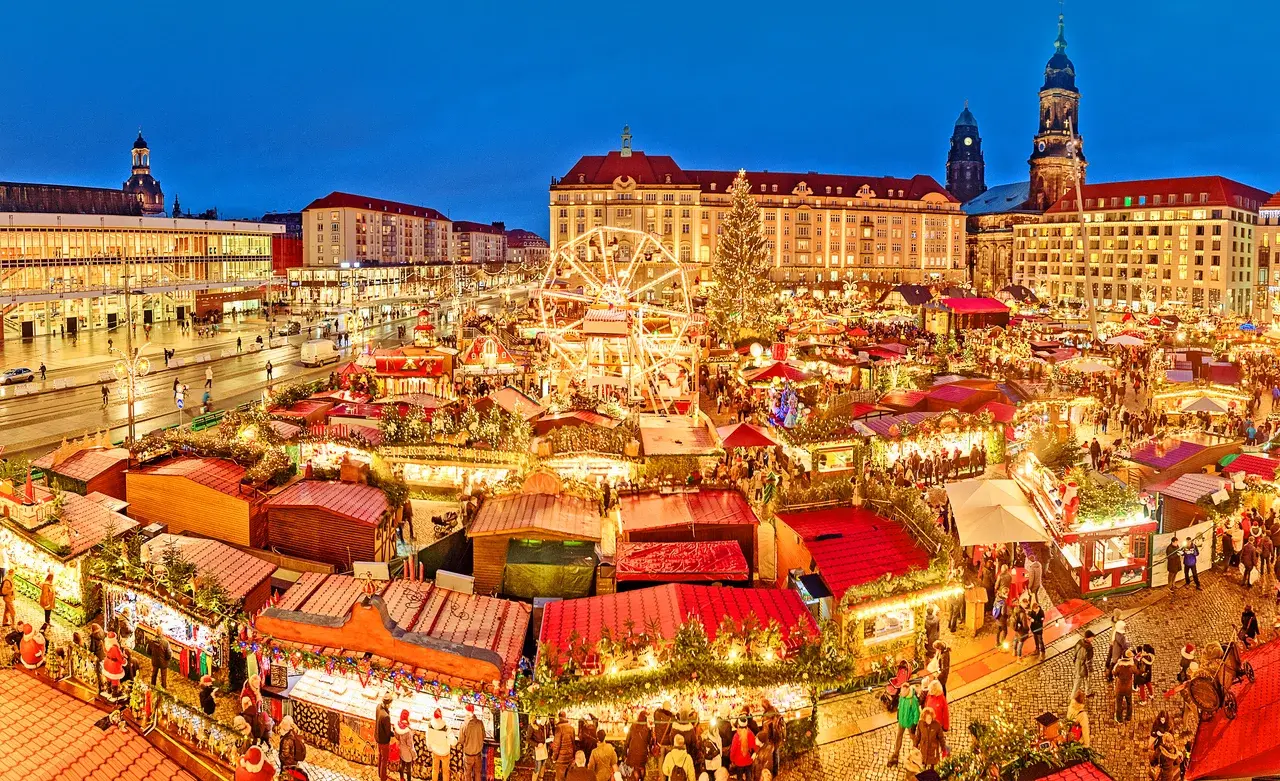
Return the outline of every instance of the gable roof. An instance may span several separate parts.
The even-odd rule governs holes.
[[[59,527],[63,527],[69,531],[69,555],[73,557],[86,552],[101,543],[113,534],[120,535],[130,532],[139,526],[138,522],[98,501],[68,491],[62,493],[63,501],[61,523],[47,526],[37,531],[39,535],[48,538],[68,536],[60,531]],[[107,501],[116,501],[107,496]]]
[[[1010,308],[995,298],[963,298],[951,297],[942,299],[937,302],[956,313],[967,314],[993,314],[1006,313]]]
[[[1227,206],[1255,212],[1271,198],[1270,193],[1221,176],[1212,175],[1085,184],[1082,189],[1082,195],[1088,208],[1143,208],[1156,207],[1154,196],[1161,196],[1160,208],[1184,207]],[[1074,189],[1069,189],[1046,213],[1075,212],[1078,206]],[[1117,206],[1094,206],[1098,198],[1119,200]],[[1177,197],[1176,204],[1169,201],[1170,195]],[[1121,205],[1126,197],[1132,199],[1129,204]],[[1140,203],[1139,198],[1144,198],[1146,203]],[[1188,194],[1192,200],[1185,200]],[[1207,197],[1201,200],[1202,193]]]
[[[709,490],[668,494],[650,492],[621,496],[619,502],[621,529],[625,532],[697,525],[757,525],[759,521],[746,499],[736,490]]]
[[[78,451],[56,465],[54,463],[55,453],[49,453],[32,462],[32,465],[48,472],[82,482],[87,482],[117,466],[122,462],[128,462],[129,450],[122,448],[112,448],[110,449],[87,449]]]
[[[803,182],[815,198],[832,198],[853,199],[864,185],[873,193],[872,198],[918,200],[929,194],[942,196],[947,202],[960,203],[931,176],[920,174],[907,178],[887,176],[873,176],[790,172],[748,171],[746,175],[753,191],[758,194],[765,194],[764,186],[769,194],[791,194]],[[692,180],[701,185],[703,192],[726,193],[737,175],[738,171],[692,170],[686,172]]]
[[[166,547],[170,544],[176,545],[189,563],[195,566],[197,575],[215,574],[232,600],[242,601],[277,571],[276,566],[227,544],[212,539],[196,538],[172,534],[161,534],[147,542],[151,561],[160,561]],[[246,612],[252,613],[262,605],[245,605]]]
[[[849,588],[870,582],[886,575],[897,577],[910,571],[928,569],[930,556],[901,525],[870,511],[859,508],[837,508],[828,510],[779,514],[778,518],[799,537],[816,564],[815,568],[837,599],[841,599]]]
[[[1152,442],[1132,450],[1127,457],[1131,461],[1160,470],[1166,469],[1197,454],[1206,449],[1206,445],[1182,440],[1175,440],[1176,444],[1171,447],[1163,447],[1163,441]]]
[[[1181,475],[1167,484],[1148,486],[1147,490],[1184,501],[1193,504],[1223,487],[1224,483],[1231,482],[1219,476],[1195,472]]]
[[[302,480],[293,483],[267,500],[266,507],[271,508],[319,508],[369,526],[377,526],[389,508],[384,492],[375,487],[358,483],[320,480]]]
[[[344,192],[335,191],[304,206],[304,211],[327,208],[353,208],[399,214],[437,220],[449,221],[447,217],[440,212],[432,208]]]
[[[597,541],[601,539],[600,516],[597,506],[578,497],[569,495],[527,494],[488,497],[480,507],[466,532],[469,537],[498,536],[514,536],[523,531],[535,531],[544,532],[568,539]]]
[[[1013,212],[1034,211],[1026,206],[1030,196],[1030,181],[1022,181],[992,187],[965,203],[962,208],[965,214],[972,216]]]
[[[587,184],[610,184],[618,178],[631,179],[638,185],[666,184],[669,175],[671,185],[689,185],[694,184],[670,156],[650,155],[640,151],[634,151],[627,157],[623,157],[619,151],[612,151],[605,155],[584,155],[557,184],[564,186]]]
[[[234,462],[226,459],[179,456],[141,469],[138,473],[162,476],[180,477],[236,498],[250,500],[254,498],[249,494],[242,494],[240,488],[246,470]]]
[[[1280,460],[1254,454],[1245,453],[1240,455],[1223,468],[1223,473],[1242,472],[1268,480],[1276,480],[1277,469],[1280,469]]]

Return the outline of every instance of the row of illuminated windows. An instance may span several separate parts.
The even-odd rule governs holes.
[[[56,259],[71,258],[130,257],[203,257],[228,255],[271,257],[271,235],[179,232],[90,230],[51,228],[47,229],[0,229],[0,256]]]

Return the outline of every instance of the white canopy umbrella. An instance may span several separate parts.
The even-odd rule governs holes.
[[[1206,412],[1212,414],[1227,414],[1228,409],[1218,401],[1208,397],[1201,397],[1190,402],[1182,407],[1182,412]]]
[[[990,545],[1023,542],[1049,542],[1049,536],[1035,511],[1028,505],[1013,505],[1011,506],[967,507],[954,510],[959,539],[961,546]]]
[[[1013,479],[992,479],[975,478],[949,483],[945,486],[947,497],[955,511],[963,507],[985,507],[1005,505],[1023,505],[1028,503],[1025,496]]]
[[[1105,344],[1116,346],[1139,346],[1145,344],[1145,340],[1130,334],[1121,334],[1107,340]]]

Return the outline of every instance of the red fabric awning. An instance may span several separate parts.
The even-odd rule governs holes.
[[[795,382],[808,379],[808,375],[799,369],[781,361],[776,361],[768,366],[745,375],[745,379],[749,382],[766,382],[775,379],[782,379]]]
[[[746,423],[738,423],[717,428],[717,433],[721,439],[724,448],[773,447],[779,444],[770,434],[760,427]]]
[[[994,421],[1001,423],[1008,423],[1012,421],[1016,413],[1016,407],[996,401],[990,401],[978,408],[977,412],[987,411],[991,413]]]
[[[1009,309],[1006,305],[994,298],[944,298],[940,302],[955,313],[966,314],[1008,313]]]
[[[654,542],[622,542],[618,544],[616,564],[617,581],[655,581],[678,582],[703,581],[745,581],[749,576],[749,568],[740,545],[733,541],[656,543]]]

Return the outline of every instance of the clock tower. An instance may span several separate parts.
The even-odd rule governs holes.
[[[947,159],[946,174],[946,189],[962,203],[966,203],[986,190],[985,179],[985,167],[976,120],[970,111],[966,100],[965,106],[955,123]]]
[[[1039,93],[1039,130],[1033,140],[1033,149],[1029,159],[1030,173],[1030,195],[1027,206],[1033,210],[1044,212],[1075,185],[1075,164],[1072,146],[1078,142],[1082,184],[1086,163],[1083,152],[1083,138],[1078,138],[1079,130],[1078,114],[1080,95],[1076,87],[1074,65],[1065,53],[1066,47],[1064,19],[1060,13],[1058,24],[1058,36],[1054,44],[1055,52],[1046,65],[1044,83]]]

